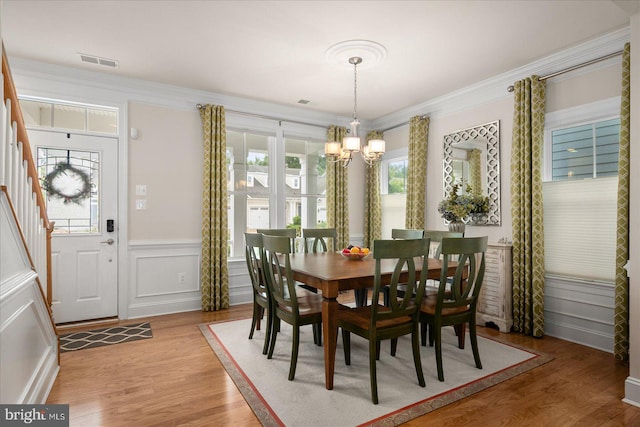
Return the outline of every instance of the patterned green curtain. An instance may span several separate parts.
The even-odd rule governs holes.
[[[511,168],[511,202],[513,237],[513,300],[514,330],[535,337],[542,337],[544,332],[544,239],[542,177],[542,157],[545,109],[545,84],[536,76],[515,82],[514,86],[515,90]]]
[[[343,248],[349,245],[348,195],[348,168],[342,166],[341,162],[335,163],[327,162],[327,220],[329,228],[335,228],[337,233],[336,244],[338,248]],[[327,141],[341,141],[347,135],[347,128],[331,125],[327,132]]]
[[[201,274],[202,306],[203,311],[216,311],[229,307],[228,271],[227,266],[227,240],[228,234],[227,211],[226,133],[225,116],[224,107],[219,106],[206,105],[199,109],[203,128],[204,156],[203,192],[202,219],[202,250],[200,276]]]
[[[381,238],[381,231],[382,227],[381,216],[381,206],[380,183],[379,175],[380,171],[380,162],[377,162],[370,166],[365,166],[366,191],[365,196],[365,212],[364,235],[364,246],[371,248],[374,240]],[[383,139],[383,133],[378,131],[372,131],[367,134],[367,141],[374,139]]]
[[[620,125],[618,174],[617,217],[617,236],[615,290],[614,329],[614,357],[619,360],[627,360],[629,355],[629,298],[627,273],[624,266],[629,258],[629,199],[630,175],[630,44],[626,42],[623,54],[622,69],[622,85]]]
[[[470,175],[469,183],[471,187],[472,194],[479,196],[483,194],[482,183],[481,154],[483,150],[473,149],[468,152],[467,158],[469,165],[469,177]]]
[[[407,187],[406,200],[405,228],[413,229],[424,229],[425,219],[425,199],[426,177],[429,118],[421,116],[416,116],[411,118],[409,123],[410,129],[408,155]]]

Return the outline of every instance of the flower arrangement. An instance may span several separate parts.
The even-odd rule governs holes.
[[[489,210],[489,200],[487,196],[474,195],[469,185],[467,186],[465,194],[459,195],[458,193],[460,188],[460,184],[454,184],[448,197],[440,202],[438,206],[438,211],[445,220],[451,222],[465,222],[471,214],[487,213]]]

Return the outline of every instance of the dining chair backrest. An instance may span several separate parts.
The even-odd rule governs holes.
[[[423,239],[424,230],[418,229],[391,229],[391,235],[392,239],[405,239],[403,240],[412,239]]]
[[[466,312],[470,311],[474,313],[483,281],[485,269],[485,254],[487,247],[488,236],[481,237],[455,238],[443,238],[441,243],[442,267],[436,306],[436,317],[442,312],[462,315]],[[457,266],[454,276],[450,276],[448,272],[449,264],[455,259]],[[450,282],[447,287],[447,277]]]
[[[263,235],[259,233],[245,233],[245,254],[246,262],[253,288],[259,297],[262,297],[266,301],[268,294],[267,282],[264,280],[261,263],[261,255],[263,244]]]
[[[431,256],[433,258],[439,259],[441,254],[441,243],[443,238],[455,238],[464,237],[464,233],[460,232],[456,232],[440,230],[424,230],[424,237],[428,237],[431,239],[431,243],[435,248]]]
[[[336,250],[336,243],[337,233],[335,228],[302,228],[302,234],[304,241],[304,252],[307,253],[310,251],[313,253],[324,252],[331,250]]]
[[[282,229],[258,229],[256,233],[260,233],[264,235],[279,236],[283,236],[288,237],[291,241],[291,247],[293,252],[295,252],[296,245],[295,244],[295,240],[297,236],[297,231],[293,228],[286,228]]]
[[[376,321],[401,317],[417,315],[424,293],[427,274],[423,274],[419,272],[428,270],[428,256],[430,245],[429,239],[411,239],[409,240],[375,240],[373,246],[373,255],[375,262],[374,286],[372,300],[372,328]],[[383,280],[381,264],[384,259],[395,259],[395,265],[390,279]],[[388,289],[389,297],[388,309],[378,310],[380,297],[385,287]],[[398,284],[403,286],[403,292],[398,293]],[[400,276],[406,274],[406,278]]]
[[[274,303],[287,308],[296,315],[299,313],[296,291],[296,286],[293,276],[290,263],[290,255],[292,252],[291,240],[286,236],[275,236],[263,234],[263,242],[262,263],[266,281]]]

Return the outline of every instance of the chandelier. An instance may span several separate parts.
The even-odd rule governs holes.
[[[354,100],[353,119],[350,123],[351,129],[350,136],[343,138],[342,142],[334,141],[329,141],[325,143],[325,155],[328,161],[335,163],[339,162],[345,167],[349,165],[355,152],[360,152],[365,163],[370,166],[374,165],[379,160],[385,151],[385,141],[381,139],[372,139],[364,146],[358,134],[358,128],[360,124],[357,115],[357,66],[362,63],[362,57],[351,57],[348,62],[354,66]]]

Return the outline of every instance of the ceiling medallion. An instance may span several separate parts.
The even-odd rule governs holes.
[[[376,42],[368,40],[349,40],[335,44],[328,48],[325,55],[327,62],[345,67],[351,68],[349,61],[350,58],[358,57],[362,59],[359,69],[365,69],[370,68],[382,62],[385,58],[387,54],[387,49],[382,45]]]

